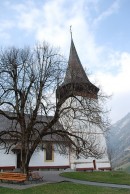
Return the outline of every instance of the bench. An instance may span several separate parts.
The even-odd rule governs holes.
[[[0,175],[0,180],[3,181],[3,180],[8,181],[10,181],[23,182],[27,179],[27,175],[22,173],[7,172],[1,172]]]
[[[30,175],[30,179],[33,181],[43,181],[43,176],[40,176],[38,172],[31,172]]]

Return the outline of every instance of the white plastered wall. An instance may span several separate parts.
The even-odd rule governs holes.
[[[60,155],[58,152],[54,152],[54,159],[51,161],[46,161],[45,158],[45,150],[41,151],[43,150],[38,150],[40,151],[35,151],[30,161],[29,167],[30,166],[64,166],[69,165],[69,156],[68,154],[64,155]]]
[[[95,160],[97,169],[100,168],[108,168],[110,167],[110,163],[108,158],[107,151],[106,141],[104,136],[101,130],[101,129],[91,126],[91,132],[93,132],[97,133],[96,135],[96,139],[95,143],[99,144],[99,149],[100,149],[105,152],[104,153],[101,159],[97,159],[89,157],[88,159],[83,158],[77,159],[76,158],[73,152],[71,155],[70,158],[71,167],[72,169],[79,168],[93,168],[93,160]],[[73,122],[72,117],[67,115],[71,115],[73,114],[71,109],[67,112],[66,110],[66,114],[63,114],[61,121],[62,125],[63,123],[64,128],[69,129],[66,126],[70,124],[70,126],[72,126],[71,133],[74,129],[74,132],[79,130],[80,131],[81,129],[84,134],[86,133],[84,125],[82,129],[82,122],[81,124],[80,120],[76,121]],[[63,105],[62,108],[69,106],[71,101],[71,97],[67,99]],[[73,102],[72,101],[71,106],[77,106],[78,108],[78,102]],[[78,114],[79,118],[80,116],[82,117],[81,113]],[[80,100],[81,97],[76,97]],[[68,116],[65,116],[66,115]]]
[[[2,167],[9,166],[7,167],[12,166],[16,166],[16,155],[15,154],[11,152],[8,154],[5,153],[5,150],[0,150],[0,166]]]

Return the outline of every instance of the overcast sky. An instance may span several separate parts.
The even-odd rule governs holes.
[[[129,22],[130,14],[130,0],[19,0],[0,0],[0,46],[5,47],[11,46],[22,47],[26,45],[32,46],[36,43],[43,40],[47,41],[56,47],[60,47],[63,54],[68,58],[70,45],[70,35],[69,28],[72,24],[73,38],[79,57],[83,66],[88,70],[91,75],[90,80],[94,80],[97,86],[100,85],[105,93],[113,95],[108,105],[111,110],[110,117],[113,123],[115,122],[130,112],[130,20]]]

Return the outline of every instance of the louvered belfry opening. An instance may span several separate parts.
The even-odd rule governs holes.
[[[74,43],[72,38],[71,37],[71,42],[70,53],[69,57],[68,66],[66,72],[65,79],[64,77],[64,82],[58,87],[56,92],[58,100],[59,99],[63,98],[67,97],[66,98],[74,96],[79,96],[91,98],[97,99],[97,94],[99,90],[99,88],[98,88],[90,82],[84,70],[77,53]]]

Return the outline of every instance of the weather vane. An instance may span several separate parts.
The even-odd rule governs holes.
[[[72,26],[71,24],[70,28],[71,40],[72,38]]]

